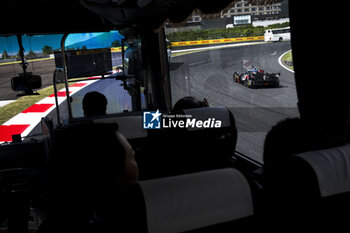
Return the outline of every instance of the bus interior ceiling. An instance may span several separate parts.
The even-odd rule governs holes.
[[[183,0],[167,1],[127,1],[87,0],[43,1],[5,0],[0,3],[5,18],[14,20],[0,20],[1,35],[72,33],[118,30],[127,41],[141,40],[142,61],[133,75],[137,82],[145,88],[145,99],[146,107],[142,107],[140,97],[133,102],[133,112],[120,113],[104,117],[99,117],[71,119],[73,130],[75,124],[85,124],[91,120],[95,123],[119,123],[119,130],[131,135],[128,139],[135,151],[140,170],[140,182],[135,186],[129,186],[117,196],[124,199],[111,204],[115,209],[122,208],[112,217],[122,219],[120,229],[127,231],[131,229],[141,232],[166,232],[157,219],[167,218],[156,211],[164,210],[158,206],[163,204],[171,211],[183,210],[173,215],[174,221],[169,223],[173,228],[171,232],[180,232],[192,230],[222,231],[236,227],[240,230],[279,230],[280,224],[291,224],[293,229],[300,230],[304,224],[311,228],[322,219],[331,216],[326,212],[336,210],[331,205],[349,207],[349,190],[341,194],[340,198],[324,198],[320,193],[312,191],[305,197],[299,192],[300,187],[311,189],[319,185],[315,180],[318,173],[309,170],[311,166],[294,158],[284,160],[290,164],[283,164],[274,171],[278,177],[264,176],[262,163],[232,150],[230,142],[236,144],[237,140],[230,130],[237,124],[225,108],[212,108],[211,113],[228,116],[226,128],[216,131],[190,131],[142,130],[142,110],[171,112],[173,105],[169,66],[167,59],[166,35],[163,26],[167,20],[180,26],[196,8],[205,15],[215,15],[223,9],[239,1],[224,0],[218,1]],[[325,132],[324,140],[330,142],[321,149],[340,146],[335,139],[343,133],[346,114],[349,110],[349,80],[342,55],[345,51],[346,42],[339,37],[332,37],[322,33],[329,27],[320,19],[323,11],[329,12],[328,5],[289,0],[289,9],[291,41],[298,109],[301,118],[319,132]],[[29,202],[27,198],[39,198],[47,193],[47,176],[50,172],[53,150],[67,143],[64,138],[59,138],[61,131],[56,132],[47,121],[42,120],[43,139],[9,144],[0,146],[0,159],[1,163],[0,178],[0,203],[5,211],[0,210],[0,221],[10,217],[9,227],[25,232],[22,227],[28,227],[27,208],[30,204],[37,205],[31,207],[40,209],[42,204],[39,199]],[[198,203],[218,206],[224,210],[219,217],[211,210],[204,208],[208,213],[209,223],[205,223],[204,217],[197,221],[178,220],[179,214],[184,216],[192,211],[203,211],[203,208],[190,205],[196,203],[195,196],[201,196]],[[213,160],[217,154],[231,153],[228,162],[233,171],[223,169]],[[344,215],[337,213],[326,226],[336,223],[345,226]],[[172,195],[176,196],[168,202],[180,200],[180,209],[164,204]],[[300,174],[310,175],[305,180],[297,174],[293,178],[294,166],[301,166]],[[236,205],[245,210],[243,214],[223,208]],[[201,195],[201,191],[209,193],[219,201],[203,200],[208,195]],[[230,188],[222,188],[233,182],[242,193],[238,193]],[[267,1],[253,0],[248,3],[266,4],[280,1]],[[339,14],[339,24],[343,23],[344,14]],[[229,195],[237,195],[238,200],[229,200]],[[9,195],[9,191],[21,194],[14,197]],[[148,210],[146,205],[156,205],[155,209]],[[203,115],[210,114],[205,110],[198,110]],[[211,188],[219,190],[214,194],[210,193]],[[140,225],[130,224],[131,218]],[[197,114],[197,110],[187,110],[192,114]],[[209,164],[215,167],[211,172],[208,168]],[[301,182],[299,187],[294,179]],[[16,12],[15,20],[11,12]],[[264,184],[272,185],[265,189]],[[193,222],[200,224],[192,227]],[[69,126],[63,130],[70,131]],[[312,21],[312,25],[304,23]],[[13,187],[11,182],[19,186]],[[242,198],[245,194],[250,198]],[[4,203],[6,198],[11,201]],[[162,186],[168,188],[162,191]],[[309,218],[308,213],[314,216]],[[177,156],[183,160],[177,160]]]

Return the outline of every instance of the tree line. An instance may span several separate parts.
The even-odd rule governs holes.
[[[55,52],[53,51],[58,51],[59,49],[54,50],[51,46],[46,45],[42,48],[42,52],[41,53],[37,53],[32,50],[31,50],[26,54],[23,56],[27,59],[32,59],[41,57],[50,55],[51,54]],[[3,52],[1,58],[2,59],[15,59],[20,57],[20,51],[18,51],[16,55],[9,55],[7,51],[8,50],[3,50]]]
[[[44,45],[42,49],[41,53],[35,53],[34,51],[30,50],[24,57],[27,59],[31,59],[48,56],[48,55],[52,54],[57,51],[60,51],[60,49],[54,49],[50,46],[46,45]],[[18,51],[16,55],[9,55],[7,51],[8,50],[3,50],[2,55],[0,59],[16,59],[20,57],[20,52]],[[66,48],[67,51],[78,50],[86,50],[87,48],[84,44],[81,48],[79,47],[70,47]],[[117,47],[121,46],[121,45],[120,41],[117,40],[111,43],[111,47]]]
[[[281,23],[269,25],[265,27],[261,26],[253,27],[252,25],[236,26],[233,28],[208,29],[204,30],[196,29],[198,30],[191,30],[187,31],[175,32],[167,34],[167,38],[168,38],[170,42],[190,41],[199,40],[219,39],[228,38],[246,37],[255,36],[263,36],[266,29],[270,29],[277,28],[289,27],[289,22],[284,22],[286,23]]]

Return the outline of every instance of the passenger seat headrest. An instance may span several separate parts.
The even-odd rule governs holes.
[[[195,173],[152,180],[142,181],[139,183],[143,193],[145,201],[147,215],[148,229],[148,233],[161,233],[165,232],[169,233],[182,232],[248,217],[253,215],[253,204],[251,192],[248,182],[245,178],[238,170],[232,168],[228,168]]]
[[[350,144],[344,146],[323,150],[315,151],[311,151],[295,155],[296,156],[306,161],[312,168],[316,174],[319,186],[321,197],[325,197],[346,192],[350,192]]]

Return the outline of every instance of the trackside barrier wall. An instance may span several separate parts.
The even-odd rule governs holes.
[[[201,45],[217,44],[228,43],[235,43],[251,41],[264,41],[264,36],[256,36],[254,37],[247,37],[233,38],[217,39],[203,40],[191,41],[171,42],[171,46],[176,47],[182,46]],[[50,57],[46,58],[32,59],[27,60],[27,62],[32,62],[37,61],[54,59],[54,57]],[[0,63],[0,67],[2,65],[6,65],[19,63],[22,61],[13,61],[9,62],[4,62]],[[111,47],[111,52],[121,52],[121,47]]]
[[[254,37],[247,37],[233,38],[217,39],[205,40],[189,41],[175,42],[171,42],[171,46],[175,47],[180,46],[202,45],[215,44],[230,43],[234,43],[252,41],[257,41],[264,40],[264,36],[256,36]]]

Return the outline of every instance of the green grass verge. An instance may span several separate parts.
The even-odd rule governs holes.
[[[287,64],[289,64],[293,62],[292,57],[292,50],[291,50],[285,54],[282,58],[282,61],[284,64],[285,65],[292,70],[294,70],[294,67]]]
[[[50,86],[37,91],[40,94],[38,95],[24,96],[15,101],[0,108],[0,125],[1,125],[7,121],[21,112],[28,108],[42,99],[54,93],[54,89],[53,86]],[[63,88],[65,84],[58,84],[57,86],[57,90],[59,90]]]

